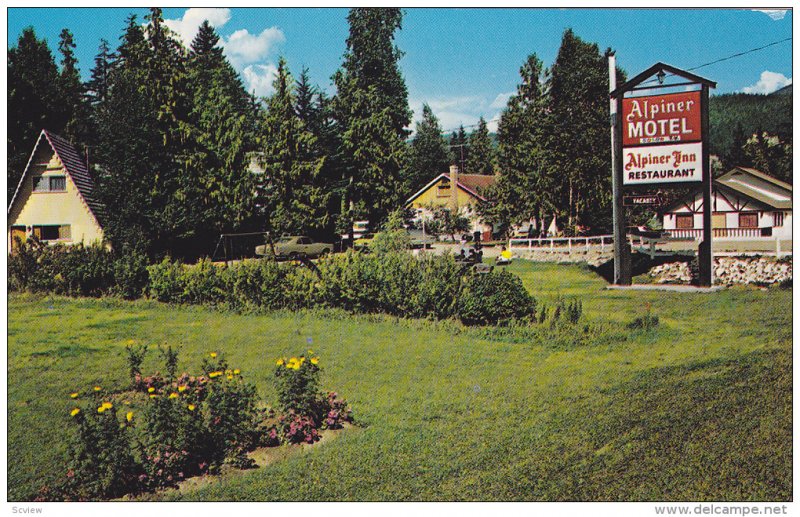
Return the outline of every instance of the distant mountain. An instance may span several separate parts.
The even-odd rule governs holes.
[[[790,84],[770,94],[772,96],[787,95],[791,96],[792,94],[792,84]]]
[[[725,156],[729,154],[734,140],[734,135],[738,126],[746,136],[765,131],[772,135],[777,135],[785,142],[792,142],[792,105],[791,84],[770,95],[744,94],[740,93],[711,96],[709,106],[710,132],[710,153]]]

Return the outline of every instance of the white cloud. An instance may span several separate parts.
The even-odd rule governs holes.
[[[274,26],[263,30],[260,34],[251,34],[248,30],[244,29],[237,30],[224,40],[223,44],[225,53],[232,64],[237,69],[244,65],[258,62],[268,57],[274,50],[276,46],[285,41],[284,33],[277,27]]]
[[[773,20],[780,20],[784,18],[788,10],[789,9],[753,9],[753,11],[760,12],[767,15]]]
[[[259,97],[271,95],[274,92],[273,83],[277,74],[277,67],[273,64],[257,64],[250,65],[243,69],[242,73],[248,92],[253,93]]]
[[[507,92],[498,94],[494,101],[490,105],[491,108],[498,109],[504,109],[507,105],[509,98],[517,92]]]
[[[188,8],[181,19],[165,19],[164,24],[170,29],[177,34],[185,46],[189,47],[196,34],[199,27],[206,20],[217,29],[227,23],[231,17],[230,9],[224,8]]]
[[[769,71],[763,71],[758,82],[753,85],[742,88],[742,93],[753,94],[768,94],[792,83],[792,78],[786,78],[783,74]]]
[[[505,103],[499,104],[499,99],[506,98],[506,94],[501,93],[492,101],[487,98],[476,96],[465,96],[443,97],[422,100],[418,99],[412,99],[408,102],[414,113],[411,129],[415,129],[416,123],[421,120],[423,103],[427,103],[431,108],[434,114],[438,119],[446,137],[462,125],[468,134],[476,128],[481,116],[487,121],[487,127],[490,132],[497,132],[497,120],[500,114],[500,108],[505,107]]]

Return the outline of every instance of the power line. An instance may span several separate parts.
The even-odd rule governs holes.
[[[792,41],[792,36],[784,39],[765,44],[765,45],[740,52],[724,57],[690,68],[686,69],[686,71],[693,71],[722,62],[739,57],[771,47],[788,41]],[[477,127],[479,123],[468,125],[462,125],[458,128],[447,129],[440,132],[443,134],[451,133],[456,131],[460,128],[472,128]],[[659,80],[656,78],[644,82],[643,85],[650,84]],[[486,121],[487,123],[492,122],[499,122],[500,117],[496,117],[496,118]],[[669,74],[664,77],[671,77],[676,74]]]
[[[686,69],[686,71],[692,71],[742,56],[755,52],[792,40],[792,36],[784,39],[772,42],[765,45],[740,52],[721,58],[690,68]],[[641,84],[648,84],[659,80],[657,79],[652,79]],[[664,77],[671,77],[676,74],[669,74]]]

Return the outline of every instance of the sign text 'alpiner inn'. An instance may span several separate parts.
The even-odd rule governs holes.
[[[630,185],[653,183],[702,181],[701,104],[699,91],[623,99],[623,184]]]

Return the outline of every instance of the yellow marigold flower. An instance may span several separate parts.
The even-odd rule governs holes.
[[[70,397],[73,399],[77,398],[79,395],[79,393],[78,392],[74,392],[70,394]]]
[[[99,413],[103,413],[106,409],[106,407],[105,406],[101,406],[97,408],[97,412]]]
[[[279,359],[276,361],[276,365],[279,366],[280,366],[284,364],[284,360],[283,359]]]
[[[295,363],[292,368],[295,370],[299,370],[300,366],[300,363]]]
[[[240,373],[240,369],[236,368],[238,369],[234,369],[233,372],[234,375],[239,375]]]
[[[135,340],[131,339],[130,339],[126,341],[126,344],[129,345],[133,345],[135,342]]]
[[[97,392],[102,390],[103,389],[99,386],[94,386],[93,390]]]
[[[147,393],[152,393],[156,390],[155,389],[154,387],[149,387],[147,391],[149,392]]]
[[[196,407],[194,404],[189,404],[187,407],[190,411],[194,411]]]
[[[300,360],[300,364],[302,365],[305,361],[306,358],[305,357],[301,357]]]
[[[232,375],[232,370],[228,369],[223,372],[227,375]]]
[[[178,398],[178,394],[175,392],[173,392],[169,394],[169,399],[173,399]]]
[[[154,393],[152,393],[149,395],[151,399],[158,397],[158,395]]]
[[[126,415],[126,420],[129,422],[131,422],[133,418],[133,412],[128,412]]]
[[[319,363],[319,359],[316,357],[312,357],[310,360],[310,361],[313,365],[317,365]]]
[[[292,357],[290,360],[290,362],[297,362],[299,359],[295,357]]]
[[[79,414],[81,410],[77,407],[73,409],[70,414],[73,418],[74,417]]]
[[[187,386],[185,385],[180,385],[182,386],[178,386],[178,391],[180,392],[184,392],[187,388]]]
[[[222,372],[220,371],[215,371],[210,373],[209,372],[209,377],[212,378],[218,377],[218,376],[222,374]]]
[[[111,409],[113,406],[113,404],[109,402],[103,402],[102,405],[105,409]]]
[[[233,378],[233,375],[227,375],[227,379],[230,380],[234,379]]]
[[[217,353],[216,352],[212,352],[209,354],[211,358],[215,358],[217,357]]]

